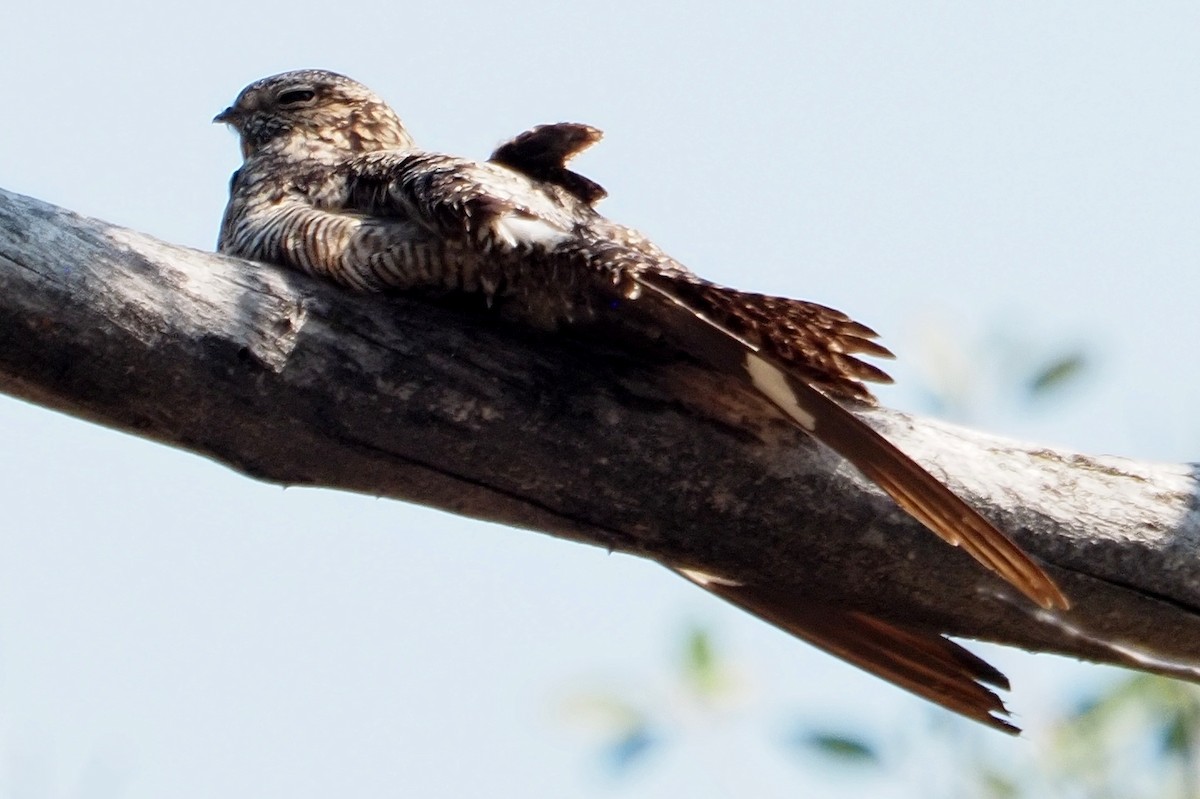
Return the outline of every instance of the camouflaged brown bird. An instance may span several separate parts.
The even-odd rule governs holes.
[[[214,121],[228,123],[240,133],[244,165],[235,173],[218,245],[222,253],[292,267],[358,291],[482,294],[500,315],[541,330],[625,317],[634,330],[653,330],[677,349],[716,370],[734,376],[756,390],[794,424],[853,464],[931,531],[967,552],[1043,607],[1067,608],[1068,602],[1045,572],[1003,533],[835,400],[873,401],[862,381],[887,381],[886,374],[855,356],[889,356],[871,330],[837,311],[814,303],[735,291],[698,278],[637,231],[603,217],[594,206],[606,193],[598,184],[566,168],[569,158],[598,141],[601,132],[581,124],[560,124],[537,127],[500,146],[486,163],[419,149],[391,108],[364,86],[340,74],[303,69],[251,83]],[[1014,732],[1003,703],[985,684],[1008,688],[1002,674],[958,645],[935,633],[905,629],[857,611],[804,601],[770,586],[741,584],[676,567],[681,575],[769,622],[912,692],[996,728]]]

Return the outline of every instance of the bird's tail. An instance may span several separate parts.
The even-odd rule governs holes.
[[[986,686],[1009,690],[1008,679],[991,665],[942,635],[913,631],[860,612],[813,602],[809,598],[792,596],[788,592],[730,582],[688,570],[672,569],[688,580],[773,625],[902,688],[953,711],[1007,733],[1016,734],[1020,730],[1006,718],[1008,711],[1000,697]]]

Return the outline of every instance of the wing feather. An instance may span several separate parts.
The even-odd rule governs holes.
[[[706,307],[697,307],[675,290],[679,281],[643,273],[634,278],[644,290],[641,299],[654,305],[647,313],[663,322],[664,333],[685,351],[725,373],[743,376],[768,400],[813,437],[849,461],[894,499],[903,509],[948,543],[958,546],[1044,608],[1069,608],[1069,602],[1048,574],[1014,542],[926,470],[828,396],[792,374],[788,364],[777,355],[750,342],[712,318]]]
[[[894,354],[876,341],[877,333],[839,311],[816,303],[734,290],[686,275],[681,279],[658,279],[657,283],[690,308],[699,309],[720,327],[777,358],[790,373],[835,395],[872,403],[873,398],[863,382],[891,383],[891,379],[884,371],[856,356],[892,358]],[[655,281],[657,276],[646,274],[645,281]]]
[[[943,636],[904,628],[863,613],[818,603],[767,588],[710,580],[690,571],[673,569],[686,579],[783,630],[906,690],[964,716],[1010,734],[1019,734],[1019,729],[1006,718],[1008,711],[1000,697],[986,686],[1009,690],[1008,679],[987,662]]]
[[[576,198],[589,205],[593,205],[608,195],[607,191],[595,181],[566,168],[566,164],[577,154],[592,146],[602,138],[602,132],[594,127],[577,123],[556,123],[535,127],[500,145],[490,156],[489,161],[506,166],[539,181],[560,186]]]
[[[595,214],[589,207],[568,205],[539,188],[529,177],[498,165],[425,151],[386,151],[363,154],[340,167],[348,188],[345,209],[376,217],[414,219],[434,233],[454,241],[473,243],[484,256],[496,248],[530,247],[535,241],[515,240],[505,234],[505,222],[535,223],[547,242],[553,242],[552,231],[565,238],[580,221],[580,213]]]
[[[680,348],[725,373],[742,377],[800,427],[853,464],[922,524],[948,542],[961,547],[1043,607],[1069,607],[1069,603],[1045,571],[1017,545],[927,471],[814,385],[840,396],[870,400],[862,380],[888,380],[884,373],[854,356],[891,354],[874,341],[874,332],[834,310],[810,303],[736,292],[698,279],[635,232],[609,224],[582,202],[566,202],[539,189],[531,179],[501,166],[416,151],[369,153],[349,161],[351,207],[364,213],[412,218],[450,240],[463,242],[493,264],[504,262],[525,273],[548,265],[554,283],[578,286],[583,293],[607,286],[633,313],[641,313]],[[546,146],[549,160],[559,164],[569,147]],[[594,300],[580,295],[574,302],[583,306]]]

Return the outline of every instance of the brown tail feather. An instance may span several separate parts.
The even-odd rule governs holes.
[[[1008,711],[1000,697],[986,686],[991,685],[1008,691],[1008,681],[1002,673],[972,653],[941,635],[918,632],[893,625],[863,613],[809,602],[802,598],[755,586],[735,585],[705,578],[692,572],[675,570],[686,579],[789,633],[927,700],[1005,733],[1017,734],[1020,730],[1006,718]]]

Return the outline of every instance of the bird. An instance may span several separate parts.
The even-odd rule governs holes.
[[[425,296],[475,295],[503,318],[536,330],[555,331],[606,321],[661,340],[706,367],[741,382],[772,405],[783,418],[852,464],[930,531],[965,551],[1044,609],[1068,609],[1069,601],[1044,569],[998,528],[847,408],[875,402],[865,382],[890,382],[885,372],[861,358],[891,356],[872,330],[843,313],[815,303],[736,290],[700,278],[636,230],[607,218],[596,209],[606,189],[567,167],[572,158],[602,138],[598,129],[578,123],[554,123],[533,128],[501,144],[485,161],[420,149],[393,109],[364,85],[337,73],[307,68],[278,74],[250,83],[213,121],[231,126],[239,136],[243,162],[233,176],[217,245],[220,253],[295,269],[358,292],[404,292]],[[664,564],[686,579],[787,632],[939,705],[1004,732],[1019,733],[995,689],[1010,689],[1004,674],[942,634],[898,625],[853,608],[802,601],[775,586],[746,584],[676,564]]]

